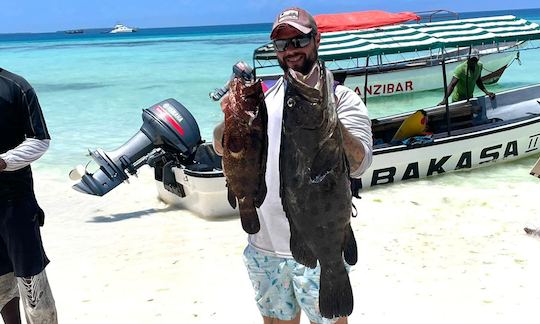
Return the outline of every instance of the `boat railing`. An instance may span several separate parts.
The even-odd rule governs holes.
[[[423,22],[430,22],[448,20],[455,20],[459,19],[459,13],[444,9],[439,9],[437,10],[423,11],[419,12],[415,12],[419,17],[420,15],[420,19],[421,20],[417,21],[418,23]]]

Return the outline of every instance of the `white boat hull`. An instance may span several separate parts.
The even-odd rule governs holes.
[[[431,66],[422,66],[393,71],[372,74],[368,75],[366,91],[368,97],[375,97],[417,92],[443,88],[442,65],[438,64]],[[480,61],[483,65],[482,78],[486,84],[492,83],[496,83],[508,65],[516,54],[511,52],[505,53],[495,53],[482,56]],[[344,85],[352,89],[363,98],[364,94],[365,79],[364,75],[349,75],[345,80]],[[464,61],[448,61],[446,66],[447,83],[451,81],[455,68]]]
[[[362,189],[385,184],[437,175],[442,173],[491,165],[497,162],[514,160],[540,153],[540,85],[500,93],[492,103],[486,96],[471,101],[483,107],[484,120],[498,121],[453,131],[449,137],[445,132],[434,134],[434,142],[418,145],[409,146],[403,145],[389,145],[375,146],[374,151],[373,162],[361,178]],[[183,185],[186,196],[182,198],[167,191],[161,182],[157,181],[159,197],[167,203],[188,209],[204,217],[219,217],[237,214],[237,210],[232,209],[228,202],[224,175],[219,169],[210,172],[214,177],[210,178],[204,173],[195,173],[182,167],[172,167],[177,183]],[[449,107],[451,111],[459,105],[464,103],[456,103]],[[397,114],[386,119],[399,118]]]
[[[515,160],[540,152],[540,117],[510,124],[505,126],[439,140],[435,140],[433,144],[415,148],[402,145],[384,150],[376,150],[374,153],[372,166],[366,170],[361,179],[363,188],[417,178],[421,178],[458,170],[476,168],[482,166],[487,166],[496,162]]]
[[[158,193],[158,197],[163,201],[170,205],[189,210],[204,218],[214,218],[235,215],[236,211],[231,207],[227,199],[227,191],[225,185],[225,179],[222,172],[208,172],[219,176],[215,177],[205,177],[204,173],[199,176],[187,175],[184,167],[172,167],[177,184],[183,187],[185,193],[185,197],[181,197],[165,189],[163,182],[156,181]]]

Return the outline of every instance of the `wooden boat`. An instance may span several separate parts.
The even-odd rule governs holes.
[[[485,97],[424,109],[428,119],[428,136],[413,137],[401,142],[392,142],[391,139],[403,122],[413,111],[372,120],[374,151],[372,164],[357,183],[362,190],[375,186],[437,175],[442,173],[491,165],[497,162],[513,160],[540,153],[540,84],[498,93],[494,100]],[[441,84],[445,78],[446,64],[456,59],[452,54],[447,58],[445,53],[455,53],[476,46],[489,46],[492,50],[510,44],[514,51],[518,50],[516,44],[540,39],[540,29],[538,25],[512,16],[502,16],[458,21],[463,28],[459,37],[448,36],[449,30],[455,30],[457,22],[443,23],[430,23],[413,27],[407,26],[390,26],[386,31],[393,34],[396,30],[409,29],[421,30],[425,34],[434,26],[443,31],[444,39],[439,39],[441,31],[432,32],[435,36],[406,44],[375,42],[360,42],[355,49],[343,42],[339,48],[329,46],[327,40],[319,53],[322,57],[329,60],[358,58],[409,51],[427,50],[441,52],[436,69],[443,72]],[[171,165],[163,169],[156,168],[158,196],[167,203],[191,210],[203,217],[220,217],[237,213],[228,204],[224,178],[220,159],[213,150],[211,144],[205,143],[198,148],[192,165]],[[254,52],[254,61],[260,60],[260,48]],[[368,29],[360,33],[381,32]],[[498,26],[486,31],[493,23]],[[417,69],[415,73],[422,73],[423,69]],[[485,56],[480,59],[485,62]]]
[[[442,88],[444,84],[440,74],[443,56],[442,49],[437,44],[445,46],[444,58],[448,71],[452,71],[469,56],[469,46],[474,46],[479,50],[484,68],[482,72],[482,78],[485,84],[496,83],[507,68],[520,53],[516,50],[527,46],[524,42],[510,38],[503,42],[488,41],[504,33],[504,29],[528,28],[528,21],[508,15],[504,16],[454,20],[422,24],[401,24],[354,30],[342,30],[322,33],[319,55],[334,73],[335,78],[364,98],[417,92]],[[255,67],[276,67],[277,62],[272,43],[268,43],[255,50],[253,57]],[[279,78],[277,74],[259,75],[263,80]],[[451,72],[447,77],[447,83],[452,77]],[[475,38],[474,42],[466,41]]]
[[[374,149],[372,165],[355,184],[362,190],[380,185],[437,175],[442,173],[491,165],[498,162],[513,160],[540,153],[540,84],[499,92],[494,100],[484,97],[423,109],[428,121],[426,131],[431,134],[411,133],[398,140],[394,136],[414,111],[373,119],[372,124]],[[228,203],[224,176],[221,166],[221,159],[214,151],[211,144],[201,141],[198,125],[187,109],[171,98],[143,111],[143,128],[121,148],[111,152],[99,150],[90,153],[101,169],[92,174],[83,167],[81,172],[71,172],[80,174],[82,182],[73,187],[88,194],[103,195],[124,181],[144,163],[154,167],[158,196],[166,203],[190,210],[203,217],[216,218],[237,214]],[[327,42],[320,52],[321,57],[330,60],[348,60],[407,52],[425,51],[440,52],[441,83],[445,84],[447,64],[455,58],[447,53],[477,46],[503,47],[510,43],[516,44],[531,43],[540,39],[540,25],[511,16],[481,18],[457,23],[432,23],[413,25],[396,25],[359,31],[363,35],[358,42],[336,42],[334,47]],[[396,36],[396,33],[410,33],[398,42],[374,41]],[[351,35],[339,35],[345,39],[357,37],[354,31]],[[366,42],[367,34],[378,36]],[[255,58],[261,52],[257,48]],[[168,141],[169,137],[179,141]]]
[[[428,117],[428,131],[432,132],[432,136],[415,141],[392,143],[390,139],[411,112],[372,120],[373,133],[375,141],[372,165],[360,179],[359,184],[362,189],[385,184],[432,176],[448,172],[491,165],[497,162],[509,161],[540,153],[540,84],[497,94],[496,99],[492,101],[487,97],[481,97],[468,101],[458,102],[450,105],[450,131],[447,126],[446,111],[444,106],[433,107],[425,110]],[[172,166],[169,170],[156,170],[158,196],[167,203],[190,210],[204,217],[221,217],[236,213],[228,203],[224,177],[221,167],[221,160],[215,153],[211,144],[205,143],[198,148],[193,164]]]

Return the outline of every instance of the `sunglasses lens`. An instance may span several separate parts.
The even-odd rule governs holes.
[[[277,51],[281,52],[285,50],[288,44],[289,40],[274,40],[273,42],[274,46]]]
[[[299,38],[292,40],[293,42],[294,47],[298,48],[302,48],[307,46],[310,42],[311,41],[311,37],[301,37],[303,38]]]
[[[295,48],[302,48],[308,46],[311,41],[311,35],[307,35],[305,36],[291,39],[279,40],[274,40],[273,43],[275,48],[278,52],[282,52],[285,51],[288,46],[291,45]]]

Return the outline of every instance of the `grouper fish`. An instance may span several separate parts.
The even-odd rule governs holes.
[[[312,72],[305,77],[294,71],[288,71],[285,76],[287,82],[284,103],[280,155],[280,193],[283,207],[290,226],[290,247],[294,259],[308,267],[315,268],[318,260],[321,268],[319,298],[319,306],[322,316],[329,318],[351,315],[353,308],[353,296],[349,278],[344,261],[351,265],[357,262],[357,246],[350,223],[352,212],[352,201],[349,176],[349,167],[343,146],[342,127],[337,116],[332,74],[325,69],[323,62],[318,61]],[[308,86],[303,80],[318,78],[316,87]]]
[[[268,138],[267,137],[267,122],[268,118],[261,81],[246,82],[238,78],[234,78],[229,84],[229,103],[224,110],[225,118],[225,123],[223,139],[223,155],[222,160],[228,191],[228,200],[232,207],[236,209],[236,200],[238,204],[242,226],[247,233],[254,234],[260,230],[260,224],[257,213],[256,207],[260,207],[264,200],[267,190],[265,180],[266,159]]]

